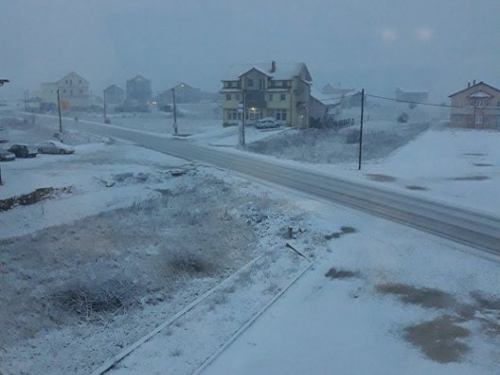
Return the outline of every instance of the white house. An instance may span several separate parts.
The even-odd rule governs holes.
[[[47,109],[55,109],[57,106],[57,89],[59,93],[62,109],[84,109],[90,106],[89,82],[75,72],[71,72],[56,82],[42,83],[41,86],[41,107]]]

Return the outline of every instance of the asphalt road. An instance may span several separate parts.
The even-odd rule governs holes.
[[[145,147],[187,160],[205,163],[238,172],[245,175],[288,187],[326,200],[341,204],[449,239],[475,248],[496,256],[500,256],[500,218],[440,203],[351,182],[304,168],[299,169],[248,155],[225,152],[224,150],[198,146],[178,138],[165,138],[115,126],[108,126],[93,122],[80,120],[78,126],[90,132],[105,136],[124,139]],[[39,120],[43,120],[47,116],[40,116]]]

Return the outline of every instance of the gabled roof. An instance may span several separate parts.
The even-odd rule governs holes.
[[[290,80],[304,73],[305,79],[308,81],[313,81],[305,64],[306,63],[289,63],[275,62],[275,71],[272,72],[273,63],[252,63],[236,64],[232,65],[227,73],[223,77],[222,81],[234,81],[239,79],[243,75],[254,69],[275,80]]]
[[[480,82],[476,84],[459,91],[453,94],[449,95],[450,98],[457,95],[469,90],[476,88],[481,85],[483,85],[487,87],[500,93],[500,90],[483,82],[484,81],[480,81]]]
[[[143,76],[141,75],[136,75],[136,76],[126,81],[129,82],[139,80],[150,82],[150,81]]]
[[[428,91],[424,89],[416,88],[418,89],[412,88],[401,88],[397,87],[396,89],[396,93],[401,92],[399,93],[410,94],[428,94]]]
[[[182,81],[181,82],[174,86],[175,87],[172,87],[176,89],[180,87],[185,88],[196,90],[197,90],[199,89],[192,87],[194,86],[189,85],[186,83]],[[169,90],[171,90],[170,88]]]
[[[311,97],[315,99],[321,103],[326,106],[334,106],[339,105],[342,101],[343,98],[338,96],[334,94],[325,94],[321,92],[314,88],[311,88],[311,94],[310,92]]]
[[[62,78],[55,83],[59,83],[63,81],[68,77],[72,75],[74,75],[79,79],[87,83],[90,83],[80,75],[73,71],[67,74]]]
[[[474,94],[468,95],[468,96],[472,98],[485,98],[492,97],[494,96],[487,93],[482,90],[480,90],[473,93]]]
[[[125,90],[121,88],[115,84],[113,84],[104,89],[104,91],[107,91],[113,89],[117,89],[121,91],[123,91]]]

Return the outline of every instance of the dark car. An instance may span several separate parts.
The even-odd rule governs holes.
[[[0,161],[11,161],[15,160],[16,156],[12,153],[6,150],[0,148]]]
[[[36,147],[31,145],[23,144],[14,144],[7,150],[10,152],[14,154],[18,158],[27,158],[36,157],[38,153],[38,151]]]

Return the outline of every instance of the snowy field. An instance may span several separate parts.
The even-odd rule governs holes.
[[[40,155],[36,158],[1,164],[4,186],[0,187],[0,252],[0,305],[5,306],[0,313],[0,372],[4,374],[87,374],[110,367],[109,374],[241,374],[368,373],[375,374],[497,374],[500,363],[500,304],[498,264],[478,257],[476,252],[464,246],[279,187],[246,181],[228,172],[193,164],[120,141],[92,136],[67,119],[67,142],[76,146],[75,155]],[[473,196],[481,196],[482,183],[498,182],[498,133],[439,129],[433,128],[410,135],[404,145],[365,163],[361,174],[355,170],[353,162],[309,165],[326,173],[446,200],[445,187],[457,183],[474,184]],[[220,124],[202,128],[186,139],[229,152],[248,152],[237,148],[237,128],[222,128]],[[54,123],[19,119],[11,128],[11,141],[38,142],[51,137]],[[451,180],[427,157],[412,171],[417,156],[429,156],[425,149],[431,143],[438,157],[453,167],[454,176],[462,176],[477,168],[492,171],[489,179]],[[248,142],[292,136],[296,130],[258,131],[250,127]],[[305,167],[303,162],[281,159],[277,162]],[[482,205],[468,196],[458,203]],[[390,131],[395,123],[381,118],[386,127]],[[113,356],[126,357],[117,364],[110,360]],[[417,183],[428,190],[406,188]],[[159,132],[151,124],[141,130]],[[464,194],[464,184],[461,190],[453,188],[454,194]],[[471,134],[478,143],[470,143]]]

